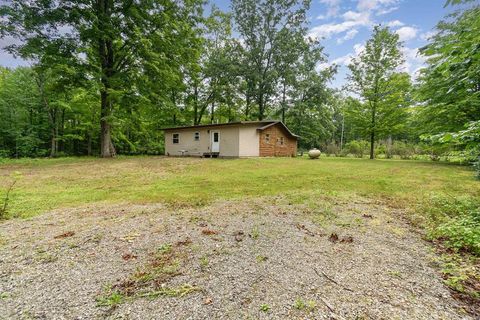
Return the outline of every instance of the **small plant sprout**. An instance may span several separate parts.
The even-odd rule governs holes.
[[[124,296],[120,293],[116,291],[112,291],[112,292],[104,296],[97,298],[97,306],[102,307],[109,307],[114,308],[121,304],[124,300]]]
[[[8,210],[8,206],[10,199],[11,193],[14,187],[17,182],[21,177],[21,173],[17,171],[16,171],[9,177],[11,177],[11,181],[7,186],[0,196],[2,197],[0,200],[0,220],[8,218],[7,217]]]
[[[298,310],[304,310],[306,308],[306,304],[304,300],[300,298],[299,298],[295,300],[294,304],[294,308]]]
[[[271,307],[267,304],[262,304],[260,307],[260,311],[266,312],[270,311]]]
[[[295,300],[293,307],[298,310],[303,310],[311,312],[312,311],[316,308],[317,305],[315,301],[311,300],[306,301],[300,298],[299,298]]]
[[[202,271],[208,267],[209,263],[208,257],[205,255],[200,258],[200,266],[202,270]]]
[[[261,255],[257,255],[256,258],[257,262],[262,263],[260,262],[265,262],[268,258],[268,257]]]
[[[255,240],[259,238],[260,234],[260,232],[258,226],[254,226],[252,230],[250,235],[252,239],[256,239]]]
[[[168,243],[166,244],[164,244],[160,246],[157,250],[158,253],[160,254],[164,254],[169,253],[172,249],[172,245]]]

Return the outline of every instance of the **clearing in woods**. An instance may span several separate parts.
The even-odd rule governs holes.
[[[21,217],[2,222],[0,230],[0,318],[72,318],[187,319],[262,318],[367,319],[390,318],[394,315],[400,319],[468,319],[467,307],[453,298],[440,273],[441,260],[431,244],[423,240],[422,215],[414,210],[418,204],[439,195],[480,197],[480,189],[469,168],[428,162],[404,161],[377,161],[329,158],[313,161],[302,158],[217,160],[151,157],[121,157],[111,160],[94,159],[20,160],[0,165],[2,188],[17,178],[9,203],[9,214]]]

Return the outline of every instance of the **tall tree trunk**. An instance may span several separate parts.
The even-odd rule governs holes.
[[[101,157],[106,158],[115,156],[115,150],[112,143],[111,138],[111,126],[108,118],[110,117],[111,113],[108,96],[107,92],[105,90],[101,92],[101,109],[100,130],[101,128],[100,136],[100,140],[101,148],[100,153]]]
[[[198,87],[199,86],[195,85],[194,90],[194,120],[193,124],[196,125],[198,125],[200,121],[199,120],[198,100]]]
[[[286,100],[286,85],[284,81],[283,83],[282,101],[282,121],[285,125],[285,118]]]
[[[57,152],[55,133],[55,130],[52,126],[51,133],[51,143],[50,156],[51,158],[55,157]]]
[[[249,93],[248,95],[247,93],[246,98],[245,115],[245,120],[248,120],[249,116],[251,100]]]
[[[258,120],[262,121],[264,118],[264,97],[263,93],[260,93],[259,95],[258,102],[259,112],[258,116]]]
[[[214,114],[215,104],[216,103],[212,102],[211,107],[211,117],[210,121],[212,125],[214,122]]]
[[[371,127],[370,142],[370,159],[374,159],[375,158],[374,153],[375,133],[376,121],[376,104],[374,101],[372,111]]]
[[[60,126],[58,129],[57,133],[57,137],[61,137],[59,141],[57,141],[57,150],[61,152],[64,152],[65,150],[65,144],[62,138],[63,138],[65,129],[65,109],[62,109],[60,121]]]
[[[99,46],[99,55],[101,63],[101,84],[102,82],[101,95],[100,142],[100,153],[101,157],[107,158],[115,156],[115,149],[112,142],[111,135],[111,128],[110,119],[112,111],[112,103],[109,91],[110,87],[110,79],[113,75],[114,60],[113,47],[113,41],[104,34],[102,34],[98,44]],[[110,21],[110,17],[112,4],[112,0],[98,0],[98,10],[99,26],[101,31],[107,31],[107,25]]]

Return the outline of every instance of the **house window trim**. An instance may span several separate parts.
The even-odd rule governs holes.
[[[196,131],[198,132],[194,132],[194,141],[196,142],[200,141],[200,132]]]
[[[180,138],[180,134],[178,133],[172,133],[172,144],[179,144]],[[175,141],[176,139],[176,143]]]

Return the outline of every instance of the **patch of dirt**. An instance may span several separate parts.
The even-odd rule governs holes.
[[[12,220],[1,224],[0,237],[6,241],[0,248],[0,318],[92,319],[96,318],[123,319],[236,319],[240,318],[277,319],[386,319],[394,317],[401,319],[471,319],[451,296],[435,269],[433,253],[425,242],[397,217],[402,213],[361,198],[345,202],[336,201],[329,214],[276,197],[237,201],[221,202],[202,208],[173,208],[160,205],[136,206],[93,206],[74,210],[53,212],[27,220]],[[99,306],[98,297],[113,289],[119,292],[121,299]],[[54,237],[64,234],[66,229],[75,232],[68,237]],[[323,200],[318,198],[319,208],[324,208]]]

